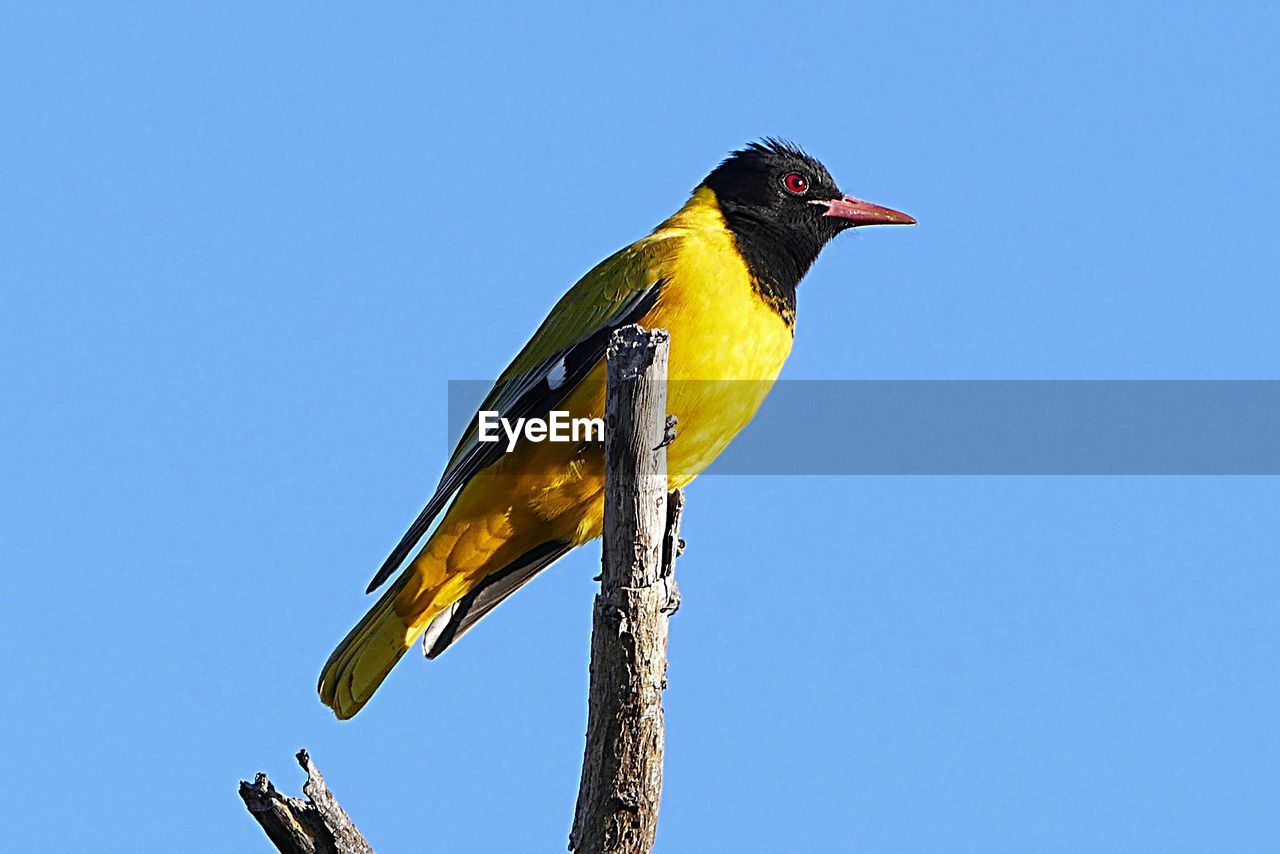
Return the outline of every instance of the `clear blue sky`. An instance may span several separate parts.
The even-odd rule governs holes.
[[[172,851],[177,838],[209,851],[269,851],[235,794],[237,780],[262,769],[296,792],[292,751],[308,746],[346,806],[383,851],[562,851],[581,758],[593,548],[568,558],[436,663],[409,657],[358,719],[337,723],[313,694],[319,665],[367,604],[362,587],[432,488],[445,456],[446,380],[494,375],[575,276],[667,215],[727,150],[764,133],[788,136],[824,158],[847,191],[914,213],[921,226],[842,237],[801,286],[798,342],[786,378],[1280,378],[1279,12],[1269,3],[730,3],[544,9],[292,4],[8,4],[0,17],[0,407],[4,701],[0,708],[0,788],[7,851]],[[723,476],[694,484],[671,653],[668,774],[660,851],[1075,852],[1276,851],[1280,794],[1280,478],[770,477]]]

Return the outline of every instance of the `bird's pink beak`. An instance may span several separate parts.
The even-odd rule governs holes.
[[[849,221],[852,226],[898,224],[909,225],[918,222],[912,217],[899,211],[847,196],[832,200],[814,200],[812,204],[819,204],[828,206],[823,216],[835,217]]]

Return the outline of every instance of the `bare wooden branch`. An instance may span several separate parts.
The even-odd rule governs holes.
[[[271,841],[282,854],[374,854],[374,850],[336,800],[305,749],[295,756],[308,777],[302,789],[307,800],[281,795],[264,773],[257,774],[253,783],[241,780],[239,793],[249,811],[261,825]]]
[[[629,326],[615,332],[607,353],[606,466],[602,586],[594,604],[588,721],[582,776],[569,848],[577,854],[648,854],[654,843],[661,792],[665,732],[662,693],[666,686],[668,615],[679,605],[674,580],[674,561],[681,547],[678,528],[684,497],[678,492],[667,494],[666,451],[672,426],[666,417],[666,378],[669,337],[665,331]]]

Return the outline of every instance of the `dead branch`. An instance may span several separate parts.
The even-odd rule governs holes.
[[[374,854],[374,850],[336,800],[305,749],[295,756],[308,777],[302,791],[307,800],[281,795],[264,772],[257,774],[253,783],[241,780],[239,793],[250,813],[260,823],[270,840],[282,854]]]
[[[606,455],[603,566],[600,591],[594,604],[587,737],[579,793],[569,848],[579,854],[646,854],[653,849],[660,801],[665,733],[662,693],[666,686],[668,616],[679,605],[673,572],[680,544],[678,528],[684,496],[667,492],[666,446],[672,440],[666,412],[667,332],[630,326],[616,331],[607,352]]]

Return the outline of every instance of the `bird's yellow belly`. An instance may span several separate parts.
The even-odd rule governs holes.
[[[680,306],[667,312],[655,311],[650,324],[669,329],[671,336],[667,410],[677,418],[677,440],[668,448],[668,466],[673,488],[682,486],[707,467],[756,414],[781,369],[791,347],[792,335],[780,318],[751,292],[746,297],[723,301],[736,307]]]

